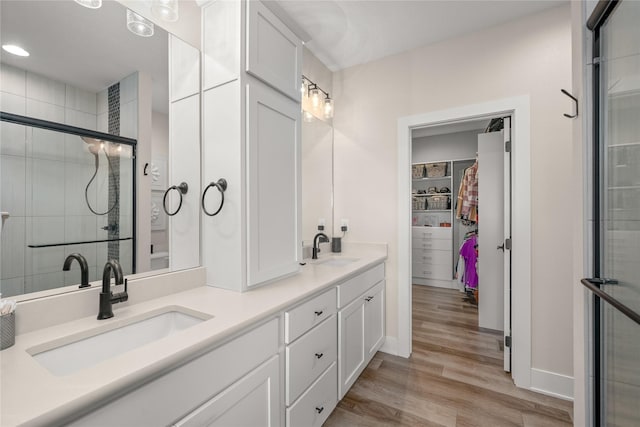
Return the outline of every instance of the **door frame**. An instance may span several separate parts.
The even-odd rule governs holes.
[[[398,135],[397,162],[398,178],[398,259],[397,276],[398,292],[397,313],[398,331],[397,354],[403,357],[410,357],[412,349],[411,339],[412,335],[411,244],[411,177],[410,168],[412,163],[411,144],[411,131],[417,128],[505,115],[512,115],[512,181],[512,298],[511,311],[519,314],[512,317],[512,377],[517,387],[531,388],[531,176],[530,99],[528,95],[516,97],[507,98],[398,118]]]

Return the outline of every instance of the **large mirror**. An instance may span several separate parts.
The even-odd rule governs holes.
[[[302,234],[305,246],[313,245],[312,241],[317,232],[321,232],[318,228],[319,225],[324,224],[322,232],[331,237],[333,232],[333,145],[334,133],[331,121],[322,120],[305,111],[303,115],[302,130],[302,219]]]
[[[29,56],[17,56],[3,50],[0,59],[0,110],[5,113],[121,137],[134,143],[124,144],[96,134],[72,133],[2,121],[0,145],[0,210],[2,214],[0,282],[2,297],[31,293],[80,284],[79,263],[73,262],[70,271],[62,271],[65,260],[71,253],[81,253],[87,261],[90,281],[100,280],[106,259],[118,258],[126,274],[168,270],[171,264],[170,235],[171,220],[162,208],[165,191],[170,185],[170,118],[169,47],[172,37],[156,24],[152,37],[142,37],[127,30],[127,9],[116,1],[104,1],[99,9],[86,8],[73,1],[4,1],[0,2],[2,44],[16,44],[29,51]],[[179,195],[174,190],[167,200],[168,211],[175,211]],[[199,182],[194,182],[192,192],[198,193]],[[197,249],[199,241],[189,242]]]

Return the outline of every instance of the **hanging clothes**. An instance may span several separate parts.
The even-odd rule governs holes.
[[[465,292],[465,286],[464,282],[465,272],[465,259],[460,255],[457,262],[456,267],[456,275],[455,273],[456,283],[458,287],[458,288],[461,292]]]
[[[456,218],[469,223],[476,223],[478,218],[478,164],[476,160],[474,164],[465,170],[461,184],[458,193],[457,201]]]
[[[460,249],[460,256],[464,258],[465,269],[464,278],[464,283],[466,288],[477,288],[478,284],[477,263],[478,254],[477,251],[477,235],[472,235],[467,239],[465,240]]]

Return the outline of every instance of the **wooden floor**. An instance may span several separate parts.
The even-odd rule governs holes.
[[[477,308],[462,299],[463,295],[460,291],[413,285],[413,354],[409,359],[378,353],[326,422],[325,426],[552,426],[571,426],[572,403],[517,388],[513,384],[509,374],[503,371],[502,337],[494,333],[478,330]]]

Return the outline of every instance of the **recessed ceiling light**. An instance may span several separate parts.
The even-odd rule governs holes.
[[[92,9],[97,9],[101,7],[102,5],[102,0],[75,0],[75,2],[85,7]]]
[[[2,48],[6,51],[12,54],[19,56],[26,57],[30,55],[29,52],[28,52],[19,46],[15,45],[11,45],[7,44],[8,45],[3,45]]]

